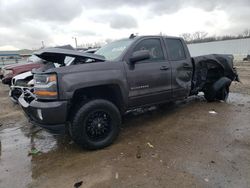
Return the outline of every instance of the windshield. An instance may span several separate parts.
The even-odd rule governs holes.
[[[105,57],[106,60],[113,60],[119,57],[128,47],[133,41],[133,39],[123,39],[118,41],[112,42],[104,46],[95,52],[95,54],[101,55]]]

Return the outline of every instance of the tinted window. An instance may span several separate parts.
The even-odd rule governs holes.
[[[142,50],[148,50],[150,54],[150,59],[156,61],[160,60],[164,60],[163,50],[162,49],[160,39],[146,39],[138,43],[134,50],[134,52]]]
[[[167,46],[169,59],[175,61],[182,60],[186,58],[185,53],[182,42],[180,41],[182,40],[176,39],[172,39],[166,38],[165,41],[166,39],[166,44]]]

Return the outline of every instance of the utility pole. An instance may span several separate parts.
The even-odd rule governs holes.
[[[43,48],[45,47],[44,42],[45,41],[41,41],[42,45],[42,49]]]
[[[77,50],[77,38],[75,37],[73,37],[71,38],[75,40],[75,45]]]

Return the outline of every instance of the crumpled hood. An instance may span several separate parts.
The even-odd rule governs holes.
[[[53,47],[51,48],[46,48],[35,52],[34,55],[35,55],[42,59],[46,61],[60,64],[64,64],[64,60],[66,56],[74,57],[79,58],[88,58],[93,59],[97,61],[105,61],[105,57],[100,55],[93,54],[81,52],[74,50],[65,49]]]

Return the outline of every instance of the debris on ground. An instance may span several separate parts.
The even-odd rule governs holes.
[[[74,184],[74,188],[78,188],[82,186],[83,182],[84,181],[80,181],[78,182],[77,182]]]
[[[211,114],[215,114],[214,115],[218,114],[216,111],[212,110],[208,112]]]
[[[154,158],[157,158],[158,156],[158,154],[156,153],[154,153],[150,155]]]
[[[115,179],[118,179],[119,177],[119,175],[117,171],[115,174]]]
[[[33,156],[37,155],[41,153],[42,152],[36,149],[37,148],[32,148],[30,152],[29,150],[28,156],[32,155]]]
[[[2,122],[1,124],[0,122],[0,127],[3,126]]]
[[[207,178],[205,178],[204,181],[209,182],[209,179]]]
[[[216,162],[212,160],[209,162],[214,164]]]
[[[136,158],[138,159],[141,158],[141,151],[140,146],[137,146]]]
[[[154,147],[149,141],[147,144],[150,148],[154,148]]]

